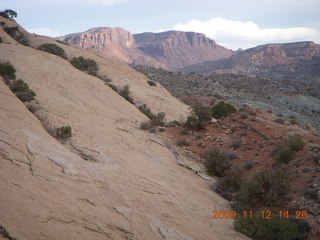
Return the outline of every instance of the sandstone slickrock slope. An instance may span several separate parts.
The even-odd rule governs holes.
[[[147,33],[135,34],[133,35],[136,41],[136,44],[139,49],[149,56],[153,57],[161,63],[165,65],[171,70],[176,70],[191,65],[207,61],[227,58],[233,55],[233,51],[225,48],[215,43],[215,41],[207,37],[201,33],[190,32],[174,31],[166,31],[168,32],[154,33]]]
[[[0,28],[0,37],[4,40],[0,45],[0,63],[8,61],[17,69],[17,78],[21,78],[35,91],[38,108],[33,115],[26,107],[9,89],[0,77],[0,222],[11,235],[19,240],[32,239],[98,239],[149,239],[202,240],[213,239],[237,240],[248,239],[233,229],[231,220],[210,220],[212,210],[228,210],[228,203],[209,189],[209,184],[192,172],[178,165],[176,161],[176,156],[167,146],[165,140],[154,134],[140,130],[138,125],[147,118],[133,105],[127,102],[99,79],[74,68],[67,60],[33,48],[44,42],[54,42],[65,50],[68,58],[79,55],[92,58],[100,64],[99,73],[112,79],[113,83],[121,85],[127,84],[131,86],[135,101],[144,101],[154,110],[165,111],[171,120],[188,113],[188,108],[174,98],[159,85],[155,88],[148,85],[145,77],[127,66],[114,62],[89,51],[58,43],[52,39],[28,34],[19,27],[26,36],[30,46],[24,46],[16,42]],[[72,137],[64,143],[59,142],[48,134],[41,123],[35,115],[39,116],[45,127],[54,127],[68,125],[72,126]],[[6,19],[0,18],[8,26],[16,24]]]
[[[154,58],[146,56],[144,53],[137,49],[135,44],[135,40],[131,33],[121,28],[97,27],[99,28],[93,28],[87,31],[80,33],[76,33],[67,35],[63,37],[59,38],[60,40],[83,48],[97,50],[101,52],[105,55],[121,62],[129,64],[138,65],[146,65],[164,68],[167,68],[165,66],[154,59]]]
[[[244,51],[241,51],[229,58],[215,61],[210,61],[198,64],[181,69],[183,71],[191,71],[207,75],[214,73],[224,73],[249,74],[263,77],[267,77],[280,80],[288,80],[311,81],[320,82],[320,45],[312,42],[294,42],[296,43],[274,44],[270,44],[258,46]]]

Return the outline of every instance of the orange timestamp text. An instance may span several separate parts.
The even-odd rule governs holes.
[[[309,216],[308,215],[307,211],[303,210],[298,210],[292,213],[293,212],[285,211],[272,211],[268,210],[252,211],[246,211],[238,212],[234,211],[222,210],[219,211],[215,210],[216,211],[212,211],[212,219],[236,219],[243,218],[248,219],[246,218],[253,219],[258,218],[267,219],[271,219],[275,217],[282,219],[287,219],[291,218],[300,219],[305,219]]]

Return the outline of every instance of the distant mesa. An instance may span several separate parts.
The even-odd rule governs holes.
[[[207,61],[218,60],[232,56],[234,52],[215,43],[215,41],[200,33],[175,31],[170,31],[159,33],[144,33],[132,35],[129,31],[119,28],[100,27],[94,28],[84,32],[71,34],[59,38],[59,40],[81,47],[100,51],[105,55],[124,63],[131,65],[144,65],[163,68],[169,70],[176,70],[191,65]]]

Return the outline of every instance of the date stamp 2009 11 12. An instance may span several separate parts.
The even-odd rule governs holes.
[[[272,219],[273,217],[277,217],[281,219],[287,219],[291,217],[295,218],[296,219],[305,219],[309,216],[308,215],[307,211],[303,210],[299,210],[294,213],[290,213],[289,211],[279,211],[273,212],[269,210],[262,210],[257,212],[251,211],[246,211],[240,212],[224,210],[226,211],[218,211],[214,210],[216,211],[212,211],[212,219],[238,219],[242,217],[246,219],[246,218],[255,219],[253,218]],[[294,216],[291,215],[294,214]]]

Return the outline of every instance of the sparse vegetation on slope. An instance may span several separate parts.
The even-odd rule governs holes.
[[[235,107],[228,103],[226,103],[222,101],[221,100],[218,104],[212,107],[212,115],[213,117],[218,119],[226,117],[236,112],[236,111]]]
[[[307,238],[310,228],[308,224],[305,220],[301,219],[297,221],[290,219],[285,218],[276,213],[272,213],[271,217],[267,217],[268,209],[261,209],[253,213],[252,216],[245,216],[239,213],[239,218],[235,220],[234,225],[236,230],[248,236],[254,240],[303,240]]]
[[[121,96],[127,100],[129,102],[133,104],[134,104],[133,98],[132,98],[129,85],[125,85],[121,90],[120,88],[119,95]]]
[[[9,63],[0,63],[0,75],[6,80],[11,79],[15,79],[16,77],[15,73],[16,71],[14,67]]]
[[[98,71],[99,67],[95,60],[91,59],[85,59],[85,58],[81,56],[79,57],[74,57],[70,62],[73,66],[85,72],[94,76],[97,76]]]
[[[13,93],[23,102],[28,102],[34,100],[34,98],[36,95],[34,91],[29,88],[28,84],[23,81],[24,80],[18,79],[20,80],[13,80],[11,84],[9,86]]]
[[[55,44],[49,43],[43,43],[45,44],[41,44],[37,49],[43,51],[59,56],[65,59],[66,59],[66,57],[64,49],[60,47]]]
[[[191,130],[198,130],[202,129],[210,122],[212,118],[211,116],[211,112],[210,108],[204,106],[200,103],[196,103],[192,105],[191,117],[190,115],[187,119],[187,120],[184,125],[185,128]]]
[[[10,20],[12,20],[17,17],[17,12],[14,12],[16,11],[10,9],[6,9],[6,10],[0,12],[0,16],[4,17]]]
[[[281,201],[282,201],[289,191],[289,182],[286,174],[283,170],[279,169],[275,169],[273,170],[262,170],[254,174],[252,181],[246,183],[242,185],[238,198],[238,199],[243,205],[251,207],[258,207],[264,206],[268,207],[275,206]]]
[[[225,171],[229,169],[230,169],[231,165],[230,161],[220,149],[216,148],[211,148],[203,154],[205,161],[205,166],[209,175],[221,177],[225,175]]]

